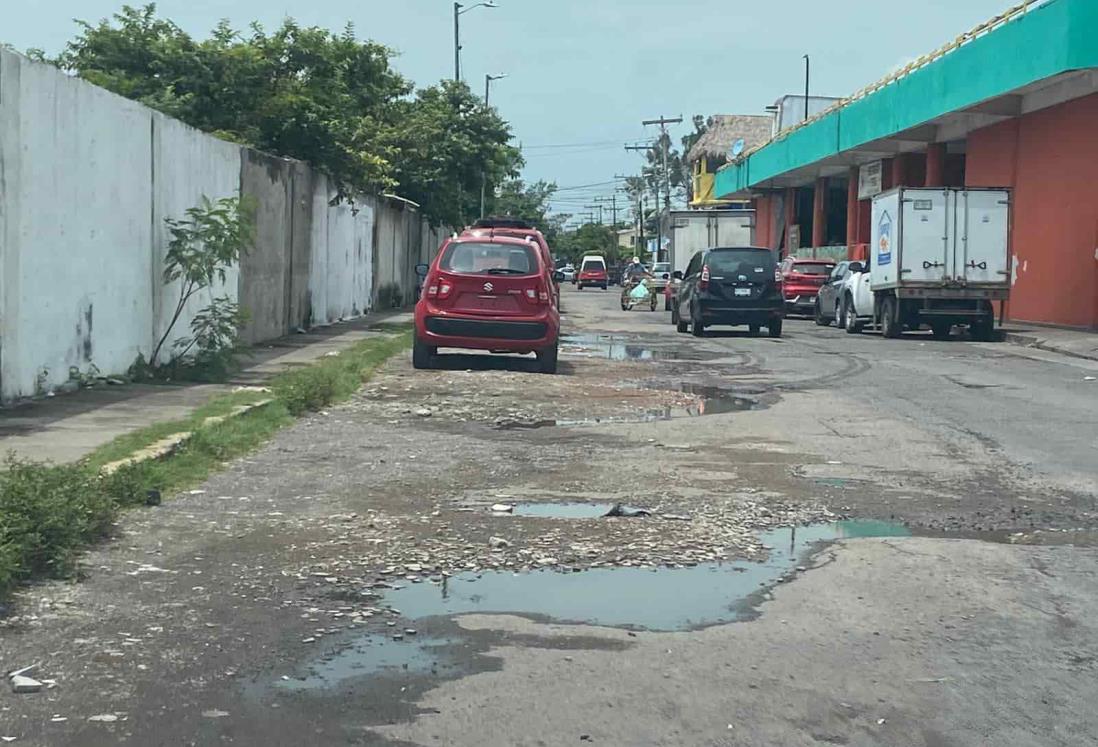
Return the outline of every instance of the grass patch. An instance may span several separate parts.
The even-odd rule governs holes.
[[[230,460],[255,450],[302,413],[317,410],[351,396],[383,362],[409,348],[412,335],[402,326],[400,334],[374,337],[358,342],[338,355],[324,358],[311,365],[279,375],[271,382],[272,393],[240,392],[213,398],[188,418],[160,423],[123,436],[100,448],[76,465],[56,465],[9,459],[6,471],[0,473],[0,598],[27,580],[40,577],[61,578],[72,575],[80,553],[90,544],[104,537],[121,509],[144,503],[149,489],[169,494],[200,483]],[[169,435],[186,431],[194,434],[172,456],[123,467],[108,477],[99,474],[103,465],[120,460]],[[207,418],[228,415],[235,407],[273,397],[270,403],[214,424],[204,425]]]

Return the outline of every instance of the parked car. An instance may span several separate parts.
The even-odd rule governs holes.
[[[840,317],[841,292],[844,283],[852,273],[860,273],[863,269],[862,263],[857,261],[841,261],[834,268],[824,284],[820,287],[817,297],[814,312],[816,324],[820,326],[828,326]]]
[[[413,366],[418,369],[433,368],[439,348],[461,348],[499,353],[536,354],[541,372],[555,373],[557,368],[560,316],[548,278],[557,274],[547,267],[537,244],[527,239],[505,236],[476,236],[468,234],[446,241],[432,265],[416,268],[425,272],[424,291],[415,309],[415,329],[413,349]]]
[[[574,282],[576,274],[575,267],[569,264],[559,269],[563,282]]]
[[[548,243],[544,235],[530,222],[520,219],[509,217],[490,217],[477,220],[473,225],[465,230],[465,234],[482,237],[507,236],[530,239],[537,244],[542,254],[544,263],[553,289],[556,304],[559,309],[560,303],[559,283],[554,277],[554,271],[555,263]]]
[[[785,300],[787,314],[810,315],[814,313],[819,290],[825,283],[836,266],[835,262],[828,260],[788,257],[780,265],[783,281],[783,295]]]
[[[727,247],[698,251],[690,260],[672,304],[672,322],[680,333],[690,331],[697,337],[703,336],[706,327],[714,325],[747,325],[752,335],[758,334],[762,326],[766,326],[771,337],[781,337],[785,307],[782,291],[782,277],[771,249],[752,247]]]
[[[665,310],[671,310],[670,301],[666,291],[671,284],[671,274],[672,270],[670,262],[657,262],[652,265],[649,271],[653,276],[653,279],[649,281],[649,285],[655,292],[664,297],[664,306]]]
[[[850,334],[860,333],[866,325],[875,323],[875,298],[871,288],[871,269],[866,265],[859,265],[857,272],[851,271],[850,275],[843,281],[840,292],[839,310],[837,317],[838,325]]]
[[[577,277],[577,287],[581,290],[588,286],[600,288],[606,290],[609,283],[609,277],[605,260],[601,255],[586,255],[582,259]]]

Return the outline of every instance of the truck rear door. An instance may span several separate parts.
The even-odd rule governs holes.
[[[950,190],[903,190],[900,209],[902,213],[901,225],[902,235],[897,243],[900,253],[900,282],[928,283],[939,284],[955,277],[954,257],[950,246],[953,233],[954,207]]]
[[[1009,251],[1008,247],[1009,193],[1003,190],[965,190],[957,193],[957,234],[954,276],[963,279],[970,285],[992,284],[1005,285],[1009,282]]]

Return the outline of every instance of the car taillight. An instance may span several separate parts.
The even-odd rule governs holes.
[[[702,269],[699,285],[699,290],[707,290],[710,279],[710,270],[708,265],[704,265]]]
[[[775,282],[782,285],[783,280],[783,276],[780,269],[776,269],[774,276]]]
[[[440,299],[445,299],[451,296],[454,288],[453,284],[444,280],[439,282],[437,296]]]
[[[439,288],[437,284],[432,284],[427,289],[427,296],[431,298],[436,298],[439,292]]]
[[[548,304],[550,296],[547,290],[543,287],[536,288],[527,288],[525,291],[525,296],[528,302],[535,304]]]

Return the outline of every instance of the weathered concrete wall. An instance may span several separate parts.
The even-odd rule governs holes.
[[[93,363],[104,372],[125,371],[143,349],[147,351],[151,328],[151,122],[150,112],[143,107],[67,77],[55,69],[0,50],[0,199],[3,302],[0,311],[0,397],[7,399],[54,388],[69,379],[70,366],[86,372]]]
[[[288,276],[291,272],[292,242],[292,210],[293,172],[291,162],[254,151],[244,149],[240,176],[241,190],[246,202],[255,206],[256,233],[253,247],[240,258],[239,304],[247,311],[248,320],[242,332],[242,340],[249,344],[287,334],[289,330],[289,296],[287,292]]]
[[[147,358],[156,343],[167,332],[179,300],[181,284],[163,285],[164,261],[170,238],[165,218],[182,219],[187,210],[199,204],[203,197],[214,200],[240,195],[241,147],[209,136],[176,120],[154,112],[149,112],[152,125],[153,166],[143,183],[151,187],[153,202],[151,217],[145,219],[151,221],[152,243],[146,245],[146,252],[152,251],[153,269],[150,282],[155,314],[147,320],[153,335],[143,346]],[[192,298],[175,324],[160,355],[161,362],[171,359],[173,342],[190,334],[190,324],[195,314],[210,303],[213,298],[226,297],[238,302],[239,271],[235,267],[228,270],[225,278]]]
[[[414,264],[432,258],[440,240],[410,203],[386,198],[365,197],[333,205],[337,193],[327,178],[303,163],[272,157],[211,137],[170,118],[14,53],[0,51],[0,401],[52,390],[70,378],[70,367],[86,374],[93,366],[104,374],[124,373],[140,355],[148,358],[171,324],[180,294],[180,284],[164,285],[164,261],[170,238],[165,218],[180,219],[201,201],[243,195],[257,211],[256,246],[213,287],[190,299],[159,356],[163,362],[172,356],[174,341],[189,334],[194,314],[220,296],[239,302],[251,318],[241,335],[251,344],[302,328],[361,316],[376,307],[412,302],[415,288]]]

